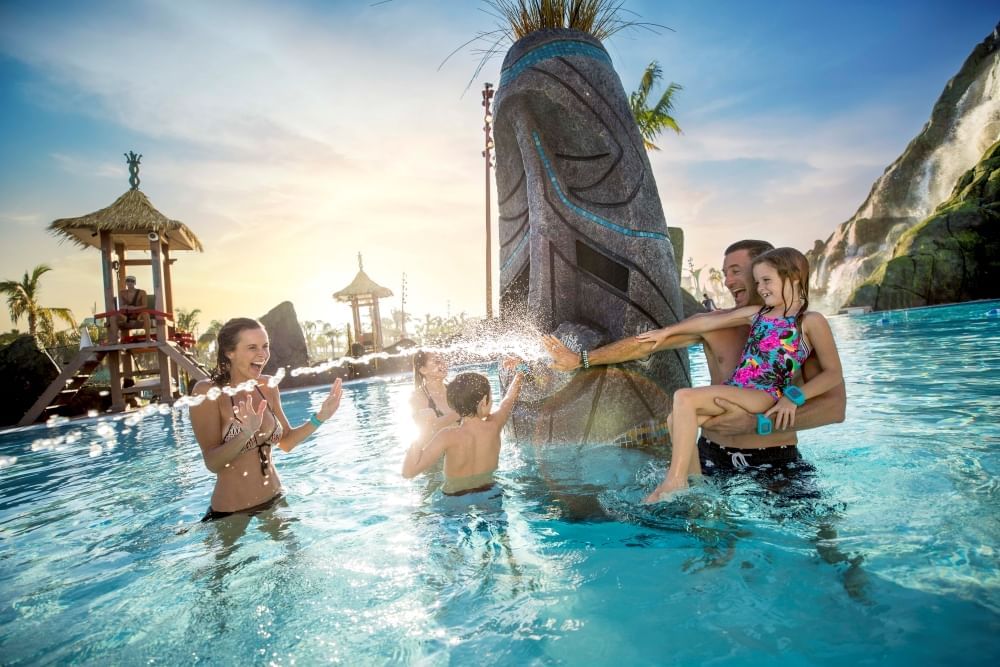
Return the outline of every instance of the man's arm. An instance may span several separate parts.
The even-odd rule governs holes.
[[[794,427],[786,430],[791,431],[806,430],[844,421],[845,417],[847,397],[845,383],[841,383],[823,394],[810,399],[796,410]],[[725,435],[739,435],[756,433],[756,415],[748,412],[738,405],[720,398],[715,401],[718,406],[726,411],[721,415],[712,418],[703,424],[704,429]],[[820,369],[817,361],[811,356],[803,367],[802,375],[805,381],[819,374]]]
[[[698,335],[678,335],[667,338],[659,343],[641,342],[634,336],[622,339],[588,352],[590,366],[615,364],[644,358],[655,352],[668,349],[684,348],[701,343],[703,339]],[[543,343],[553,360],[552,368],[562,371],[571,371],[582,367],[581,355],[569,349],[555,336],[549,335],[544,337]]]

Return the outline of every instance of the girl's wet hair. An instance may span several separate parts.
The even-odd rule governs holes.
[[[427,364],[435,353],[424,350],[418,350],[413,357],[413,367],[414,385],[415,389],[421,388],[424,382],[424,378],[423,375],[419,369]]]
[[[480,373],[467,372],[458,374],[452,381],[447,384],[446,392],[448,405],[462,418],[476,414],[478,405],[482,399],[490,394],[490,387],[488,379]]]
[[[228,385],[231,379],[230,373],[231,365],[226,353],[234,351],[239,341],[240,334],[244,331],[249,330],[264,329],[263,325],[257,320],[250,318],[234,318],[227,321],[218,332],[217,339],[217,361],[215,369],[211,372],[211,379],[217,386]]]
[[[802,305],[796,317],[796,326],[801,329],[801,321],[808,307],[809,275],[810,271],[808,259],[798,250],[788,247],[782,247],[765,252],[754,259],[752,266],[764,263],[774,268],[782,282],[782,291],[786,280],[790,283],[799,282]],[[786,302],[784,316],[788,314]]]

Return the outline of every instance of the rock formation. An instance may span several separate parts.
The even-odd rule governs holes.
[[[263,372],[272,375],[276,373],[279,368],[285,368],[286,372],[292,369],[308,366],[309,362],[307,345],[292,302],[286,301],[276,306],[259,319],[269,334],[271,356]]]
[[[868,306],[875,310],[893,309],[1000,297],[1000,140],[986,152],[980,163],[960,177],[950,198],[939,206],[932,215],[904,233],[892,252],[892,258],[877,270],[870,280],[859,288],[848,301],[850,306]]]
[[[59,375],[60,370],[49,356],[38,348],[35,337],[30,335],[21,335],[0,351],[0,373],[4,379],[4,397],[0,404],[0,425],[12,425],[17,423],[31,407],[37,399]]]
[[[851,219],[840,225],[825,243],[818,241],[808,254],[812,268],[811,283],[811,306],[833,313],[848,301],[852,293],[890,259],[898,242],[946,199],[961,175],[976,164],[986,149],[1000,138],[1000,35],[996,30],[974,49],[954,78],[949,81],[934,107],[929,121],[901,155],[874,184],[868,197]]]
[[[591,349],[620,338],[673,323],[684,316],[675,257],[649,162],[620,80],[599,40],[571,29],[536,31],[514,43],[504,59],[494,108],[499,208],[501,318],[520,331],[533,327],[542,332],[553,332],[571,347]],[[610,442],[619,434],[643,422],[667,416],[673,389],[690,384],[686,350],[658,354],[642,361],[569,374],[544,372],[523,390],[512,421],[515,438],[533,442]]]

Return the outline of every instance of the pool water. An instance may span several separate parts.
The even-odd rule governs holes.
[[[407,405],[412,386],[407,376],[349,383],[335,418],[291,454],[275,453],[288,504],[237,528],[224,521],[201,525],[213,484],[183,411],[0,434],[0,456],[18,458],[0,470],[0,664],[178,664],[604,664],[993,665],[1000,661],[1000,319],[986,315],[998,302],[830,319],[844,362],[849,399],[846,423],[801,433],[803,454],[815,466],[814,497],[794,498],[769,492],[753,478],[708,481],[668,503],[646,508],[639,501],[662,477],[666,463],[658,452],[593,445],[535,449],[506,441],[501,460],[501,491],[451,499],[440,494],[440,474],[405,481],[398,473],[411,427]],[[286,414],[298,424],[322,401],[324,391],[284,392]],[[697,383],[708,382],[699,350],[691,350]]]

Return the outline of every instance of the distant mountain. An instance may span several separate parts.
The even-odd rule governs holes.
[[[999,23],[992,33],[974,49],[957,74],[946,85],[923,129],[874,184],[866,200],[849,220],[841,224],[825,242],[818,241],[808,255],[812,269],[810,280],[810,302],[815,308],[833,313],[852,300],[856,290],[873,279],[897,253],[897,245],[905,238],[912,248],[913,236],[906,234],[924,221],[952,194],[959,179],[978,163],[1000,137],[1000,27]],[[907,286],[897,285],[897,291]]]

